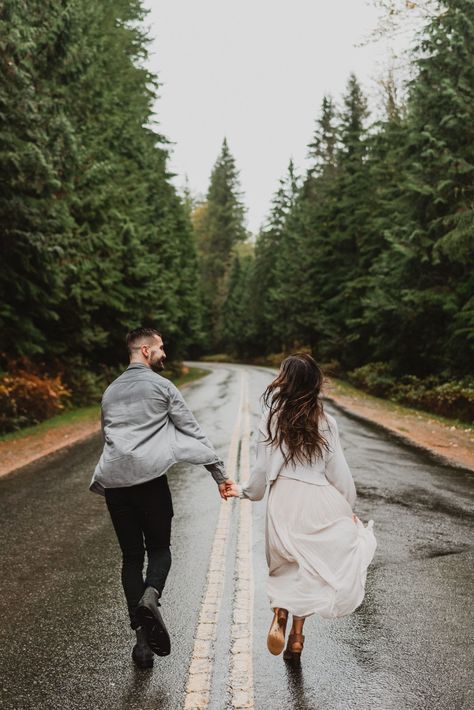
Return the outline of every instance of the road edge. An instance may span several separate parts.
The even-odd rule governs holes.
[[[439,453],[427,445],[424,445],[408,436],[401,433],[397,430],[376,420],[356,412],[345,405],[339,402],[333,397],[329,395],[324,395],[323,400],[328,402],[337,409],[347,416],[357,421],[361,422],[387,434],[393,439],[401,443],[410,448],[415,449],[427,456],[433,463],[439,464],[472,474],[474,473],[474,467],[471,468],[459,462],[454,459]]]

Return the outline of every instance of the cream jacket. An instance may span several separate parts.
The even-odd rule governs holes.
[[[240,497],[252,500],[261,500],[264,496],[267,485],[271,485],[279,475],[319,486],[332,485],[344,496],[353,508],[356,498],[356,491],[353,479],[341,446],[336,420],[330,415],[325,413],[322,423],[321,432],[328,442],[329,450],[324,452],[323,457],[310,464],[293,463],[285,465],[283,453],[280,449],[265,443],[267,437],[266,428],[267,414],[263,415],[256,433],[255,458],[248,482],[237,486]]]

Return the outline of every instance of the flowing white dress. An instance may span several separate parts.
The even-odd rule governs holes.
[[[352,507],[356,497],[355,486],[341,447],[336,420],[327,414],[320,430],[328,441],[329,449],[321,459],[311,465],[286,465],[281,451],[266,444],[266,415],[259,425],[255,462],[248,483],[238,488],[241,497],[256,500],[263,498],[268,483],[270,487],[267,506],[265,544],[268,569],[267,590],[271,608],[280,607],[299,617],[306,617],[315,613],[328,619],[349,614],[361,604],[364,598],[367,569],[377,548],[371,520],[366,527],[360,520],[353,521]]]

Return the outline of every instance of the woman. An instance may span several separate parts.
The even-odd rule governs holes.
[[[271,653],[278,655],[284,649],[286,628],[289,612],[294,616],[284,656],[285,660],[299,661],[304,644],[303,627],[306,618],[315,613],[327,619],[347,615],[360,605],[364,597],[367,568],[374,555],[376,543],[371,520],[366,528],[352,511],[356,496],[355,486],[341,447],[335,419],[324,412],[320,397],[323,375],[315,360],[309,354],[290,355],[283,361],[278,375],[263,394],[265,410],[259,426],[255,463],[248,482],[242,486],[233,483],[227,494],[256,501],[263,498],[267,484],[270,484],[266,516],[266,555],[269,571],[267,590],[274,615],[268,635],[267,644]]]

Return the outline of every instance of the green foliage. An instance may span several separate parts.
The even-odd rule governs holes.
[[[376,396],[384,397],[405,405],[447,417],[456,418],[469,422],[474,421],[474,379],[469,377],[461,381],[442,381],[442,378],[433,376],[425,378],[421,378],[411,375],[397,377],[391,368],[387,363],[376,362],[367,364],[348,373],[347,377],[352,384]]]
[[[125,368],[125,364],[109,366],[97,362],[94,366],[87,363],[84,359],[79,356],[70,356],[65,363],[57,362],[52,366],[71,393],[69,404],[74,407],[82,407],[92,404],[100,404],[101,398],[105,389]]]
[[[474,422],[474,382],[472,378],[461,381],[452,381],[441,383],[434,378],[430,378],[426,380],[421,380],[412,376],[411,378],[404,378],[391,397],[398,402],[443,416],[460,419],[469,423]]]
[[[388,397],[392,394],[395,385],[395,381],[392,369],[387,363],[381,362],[369,363],[348,373],[348,378],[351,383],[377,396]]]
[[[126,331],[138,325],[153,325],[163,330],[169,358],[177,358],[203,341],[194,233],[187,212],[168,179],[166,141],[156,130],[153,110],[159,82],[145,67],[148,40],[141,26],[145,15],[140,0],[106,0],[96,4],[87,0],[45,1],[5,0],[0,11],[0,159],[2,163],[0,191],[0,244],[4,261],[0,279],[0,348],[12,355],[36,355],[39,360],[74,367],[78,357],[84,368],[96,369],[96,364],[117,365],[126,358],[123,340]],[[92,381],[82,383],[85,391],[97,391]]]
[[[222,322],[220,339],[226,350],[240,356],[246,356],[248,352],[248,345],[252,340],[253,331],[250,315],[252,307],[252,296],[250,286],[253,273],[253,258],[252,254],[243,255],[236,252],[233,259],[228,278],[228,283],[226,289],[226,296],[221,311],[221,322]]]

